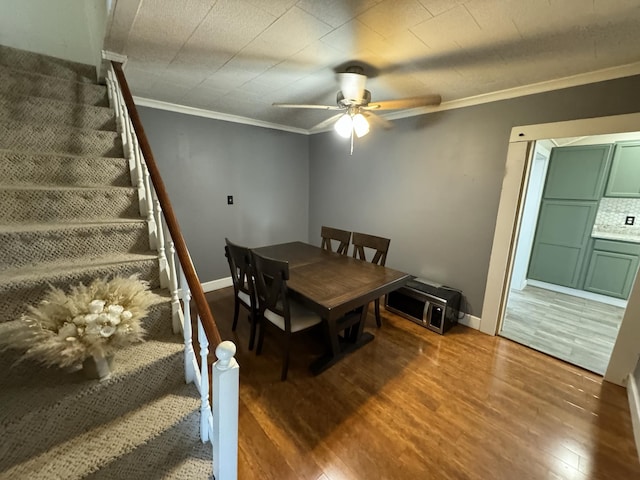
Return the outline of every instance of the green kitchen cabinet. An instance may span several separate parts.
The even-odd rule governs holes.
[[[591,255],[585,281],[584,290],[618,298],[627,299],[633,284],[638,268],[640,253],[640,244],[605,240],[596,240]]]
[[[615,144],[610,173],[605,192],[605,196],[612,197],[633,197],[640,198],[640,141],[635,141],[631,142],[619,142]]]
[[[559,200],[543,199],[540,211],[529,267],[528,278],[573,288],[580,288],[579,283],[586,253],[588,248],[591,232],[597,211],[598,201]]]
[[[613,148],[612,144],[569,147],[558,147],[553,149],[551,153],[543,197],[550,199],[599,200],[603,194]]]

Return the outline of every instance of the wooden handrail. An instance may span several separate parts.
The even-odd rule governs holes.
[[[156,163],[125,77],[121,63],[111,61],[112,65],[120,86],[125,103],[127,108],[143,155],[159,202],[162,208],[167,225],[175,246],[176,252],[195,303],[207,337],[212,345],[211,351],[215,351],[215,347],[222,342],[220,334],[207,302],[203,289],[189,255],[187,248],[172,207],[163,181]]]

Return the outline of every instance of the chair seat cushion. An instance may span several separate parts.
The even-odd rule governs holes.
[[[319,323],[323,320],[321,317],[313,311],[309,310],[294,300],[289,299],[289,304],[291,323],[291,331],[294,333],[303,330]],[[279,328],[284,331],[285,329],[284,317],[283,317],[268,309],[266,309],[263,316]]]
[[[251,305],[251,301],[250,296],[246,293],[242,291],[238,291],[237,297],[244,303],[249,306]]]

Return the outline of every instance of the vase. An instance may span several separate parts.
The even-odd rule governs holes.
[[[83,371],[86,377],[92,379],[98,379],[102,382],[110,377],[113,364],[113,355],[101,356],[97,355],[87,357],[83,362]]]

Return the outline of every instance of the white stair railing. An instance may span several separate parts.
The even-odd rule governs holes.
[[[200,436],[203,442],[211,441],[212,447],[214,476],[218,480],[237,480],[239,379],[239,365],[235,359],[236,347],[231,341],[224,341],[214,346],[217,359],[210,368],[208,360],[210,343],[199,314],[197,316],[196,329],[200,355],[199,360],[193,346],[193,328],[191,310],[191,291],[175,248],[175,244],[164,216],[161,203],[150,179],[150,175],[136,133],[115,69],[110,62],[107,71],[106,80],[110,104],[116,113],[116,120],[130,168],[132,183],[137,189],[141,214],[146,216],[151,248],[158,251],[161,287],[170,289],[174,332],[182,331],[184,339],[185,382],[195,384],[201,394],[201,407]],[[210,388],[212,393],[210,402]],[[192,263],[189,268],[193,270]]]

